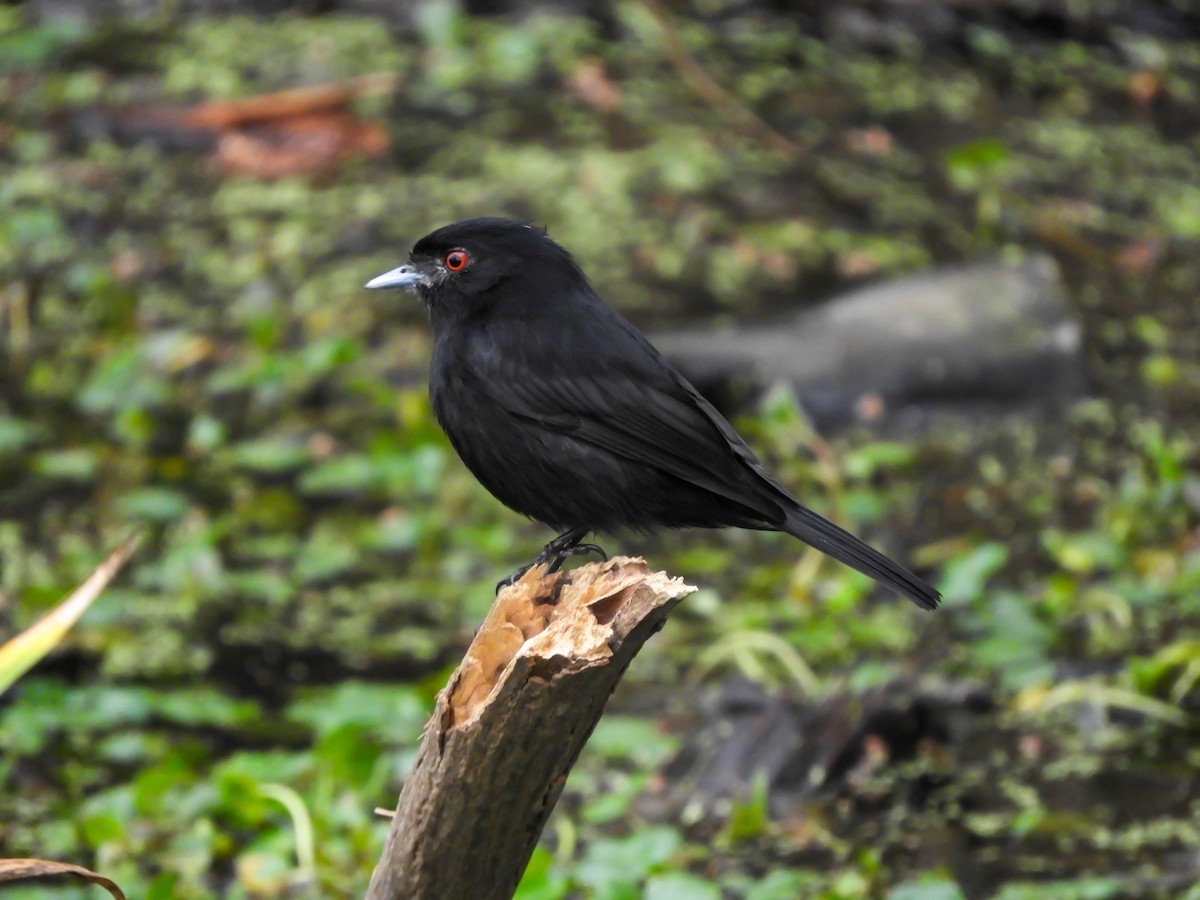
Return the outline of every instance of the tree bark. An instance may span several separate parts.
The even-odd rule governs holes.
[[[540,566],[501,592],[457,670],[439,696],[412,770],[403,787],[386,846],[366,892],[368,900],[498,900],[511,898],[572,767],[629,662],[682,598],[696,589],[675,578],[649,570],[641,559],[621,557],[548,576]]]

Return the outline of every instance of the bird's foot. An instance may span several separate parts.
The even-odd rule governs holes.
[[[560,568],[567,557],[597,553],[604,561],[609,560],[606,553],[598,544],[580,543],[583,536],[587,533],[587,529],[574,529],[557,536],[546,544],[531,564],[519,568],[496,584],[496,593],[514,584],[532,568],[538,565],[548,565],[547,574],[556,573]]]
[[[560,569],[565,559],[569,557],[586,555],[590,553],[596,553],[606,562],[608,558],[606,553],[599,545],[590,543],[581,543],[558,551],[549,562],[548,574],[556,572]]]

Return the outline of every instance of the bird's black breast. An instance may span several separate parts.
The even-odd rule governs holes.
[[[622,502],[621,469],[612,455],[574,439],[568,434],[514,413],[504,401],[509,379],[535,377],[521,361],[499,357],[502,350],[483,334],[462,333],[437,341],[431,368],[430,393],[434,413],[464,464],[488,491],[511,509],[557,528],[586,527],[607,530],[634,523],[638,513]]]

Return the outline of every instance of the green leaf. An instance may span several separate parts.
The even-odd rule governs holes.
[[[887,900],[966,900],[965,895],[956,882],[948,879],[922,879],[921,881],[907,882],[898,885],[887,894]]]
[[[223,422],[209,415],[201,414],[192,419],[189,425],[187,442],[189,446],[200,451],[209,451],[221,445],[226,440],[226,428]]]
[[[90,413],[109,414],[129,409],[142,409],[163,402],[167,393],[165,378],[144,363],[142,346],[131,344],[114,352],[100,362],[78,394],[78,402],[81,408]]]
[[[1122,896],[1128,896],[1128,885],[1124,879],[1104,876],[1098,877],[1082,877],[1078,879],[1050,881],[1037,883],[1029,882],[1010,882],[1002,886],[993,897],[993,900],[1105,900]]]
[[[347,725],[364,726],[380,737],[393,742],[414,743],[418,738],[432,710],[430,705],[415,686],[404,684],[378,684],[349,680],[331,688],[307,689],[288,708],[287,717],[312,727],[319,737],[327,735]]]
[[[644,900],[721,900],[721,891],[719,887],[698,876],[686,873],[671,873],[653,876],[647,881],[643,895]]]
[[[804,890],[812,885],[815,876],[809,873],[795,870],[776,870],[743,890],[742,900],[793,900],[801,895]]]
[[[1003,567],[1008,558],[1008,550],[1006,546],[997,542],[990,542],[981,545],[947,562],[942,571],[941,589],[946,607],[964,605],[982,599],[988,579]]]
[[[554,870],[554,856],[543,847],[538,847],[534,851],[523,875],[522,879],[514,896],[514,900],[565,900],[570,890],[570,881],[566,876]]]
[[[8,453],[22,449],[35,440],[39,430],[38,426],[33,423],[7,415],[0,415],[0,453]]]
[[[374,738],[367,727],[356,723],[347,723],[323,735],[314,748],[314,754],[322,765],[322,769],[338,784],[364,789],[368,786],[383,752],[382,742]]]
[[[1155,199],[1158,215],[1169,233],[1184,240],[1200,240],[1200,186],[1189,185],[1179,190],[1161,192]]]
[[[297,440],[289,438],[274,437],[241,442],[232,448],[232,455],[235,465],[252,471],[264,473],[284,473],[298,468],[308,463],[312,457],[309,449]]]
[[[644,769],[655,768],[664,762],[678,750],[679,741],[676,736],[664,733],[652,720],[632,716],[612,715],[601,719],[589,741],[589,751],[601,753],[613,759],[630,761]]]
[[[1077,574],[1089,574],[1101,568],[1113,568],[1124,562],[1126,555],[1119,543],[1110,535],[1098,531],[1068,534],[1056,529],[1047,529],[1043,534],[1043,544],[1063,569]]]
[[[754,839],[765,834],[770,824],[768,805],[768,792],[765,779],[761,775],[755,777],[751,789],[751,795],[743,801],[736,801],[721,835],[722,840],[731,844]]]
[[[13,683],[58,645],[69,629],[90,606],[121,568],[137,546],[138,538],[131,538],[121,545],[103,561],[83,583],[54,609],[32,626],[0,647],[0,694],[4,693]]]
[[[1053,674],[1053,667],[1048,657],[1055,635],[1054,629],[1034,614],[1027,598],[1014,592],[1004,591],[991,596],[987,609],[980,614],[980,620],[985,630],[985,635],[969,645],[968,651],[975,662],[998,673],[1003,684],[1012,689],[1050,681]]]
[[[312,757],[308,751],[299,752],[272,750],[270,751],[242,751],[234,753],[219,763],[213,773],[216,779],[236,779],[256,783],[275,781],[293,781],[312,769]]]
[[[998,139],[983,139],[951,148],[944,156],[944,162],[951,184],[962,190],[970,190],[978,188],[984,182],[997,179],[1011,158],[1011,152],[1007,144]]]
[[[376,463],[369,457],[359,454],[347,454],[323,462],[305,472],[298,485],[303,493],[319,495],[332,494],[350,494],[363,492],[375,487],[381,478]]]
[[[605,896],[615,896],[612,890],[637,885],[656,868],[666,863],[684,842],[678,832],[664,825],[641,830],[623,838],[602,838],[590,844],[576,869],[576,880]]]
[[[195,727],[204,726],[229,729],[261,720],[263,712],[260,706],[252,701],[232,698],[213,688],[185,688],[168,691],[156,692],[153,707],[156,714],[180,725]]]
[[[146,486],[134,490],[118,498],[115,506],[121,514],[127,518],[162,523],[173,521],[183,517],[190,507],[189,497],[174,488]]]
[[[351,537],[337,530],[330,523],[330,527],[318,527],[309,537],[296,561],[293,573],[296,579],[302,582],[317,582],[336,577],[354,568],[359,558],[359,553]]]
[[[36,455],[34,463],[34,472],[48,478],[67,481],[90,482],[97,476],[100,466],[100,461],[95,451],[85,448],[48,451]]]
[[[870,478],[882,469],[899,469],[911,466],[918,455],[915,446],[904,443],[883,441],[868,443],[854,448],[841,457],[842,467],[848,477],[858,480]]]

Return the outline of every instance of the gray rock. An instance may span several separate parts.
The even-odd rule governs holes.
[[[654,336],[656,345],[704,392],[721,396],[748,391],[756,393],[781,382],[793,385],[806,408],[817,420],[876,419],[916,405],[948,406],[1058,404],[1077,397],[1083,386],[1081,327],[1067,303],[1056,263],[1048,257],[1036,254],[1018,263],[992,262],[937,271],[863,288],[783,321],[721,330],[688,330]]]

